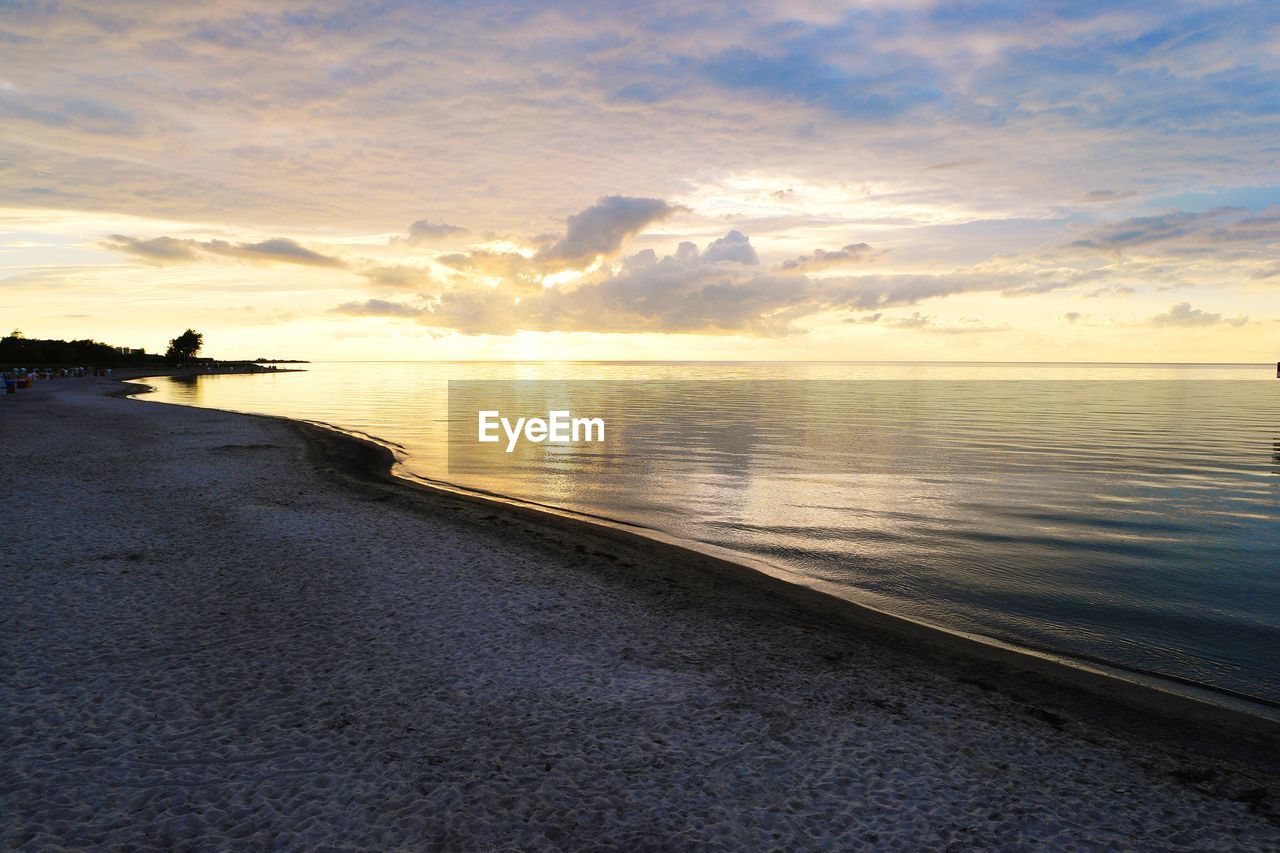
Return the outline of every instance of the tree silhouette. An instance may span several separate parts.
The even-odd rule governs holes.
[[[188,329],[176,338],[170,340],[165,359],[182,365],[197,353],[202,348],[203,335],[192,329]]]

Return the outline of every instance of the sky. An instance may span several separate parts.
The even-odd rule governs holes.
[[[1280,3],[1070,2],[660,3],[189,2],[0,2],[0,322],[31,337],[85,338],[156,351],[188,326],[205,333],[205,352],[216,357],[339,359],[774,359],[1212,362],[1270,362],[1280,358]]]

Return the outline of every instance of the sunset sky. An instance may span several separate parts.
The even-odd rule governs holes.
[[[88,337],[156,350],[189,325],[203,331],[210,356],[328,359],[561,358],[1076,360],[1269,362],[1280,358],[1280,3],[1232,3],[748,3],[560,4],[367,2],[18,3],[0,3],[0,323],[35,337]]]

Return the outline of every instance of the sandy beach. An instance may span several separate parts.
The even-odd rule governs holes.
[[[6,849],[195,847],[437,849],[1226,849],[1280,849],[1277,738],[1224,720],[1164,718],[997,661],[980,660],[850,623],[764,585],[624,542],[575,534],[529,515],[369,477],[383,459],[378,450],[281,420],[165,405],[119,396],[119,382],[86,379],[46,382],[0,403],[6,509],[0,613],[1,846]]]

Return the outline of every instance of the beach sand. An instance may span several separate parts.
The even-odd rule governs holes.
[[[850,624],[730,574],[702,573],[674,558],[548,526],[504,509],[368,479],[379,454],[281,421],[107,396],[109,380],[59,380],[0,401],[5,509],[0,596],[0,845],[9,850],[67,846],[509,849],[864,848],[1087,848],[1280,849],[1274,736],[1128,710],[998,662],[971,660]]]

